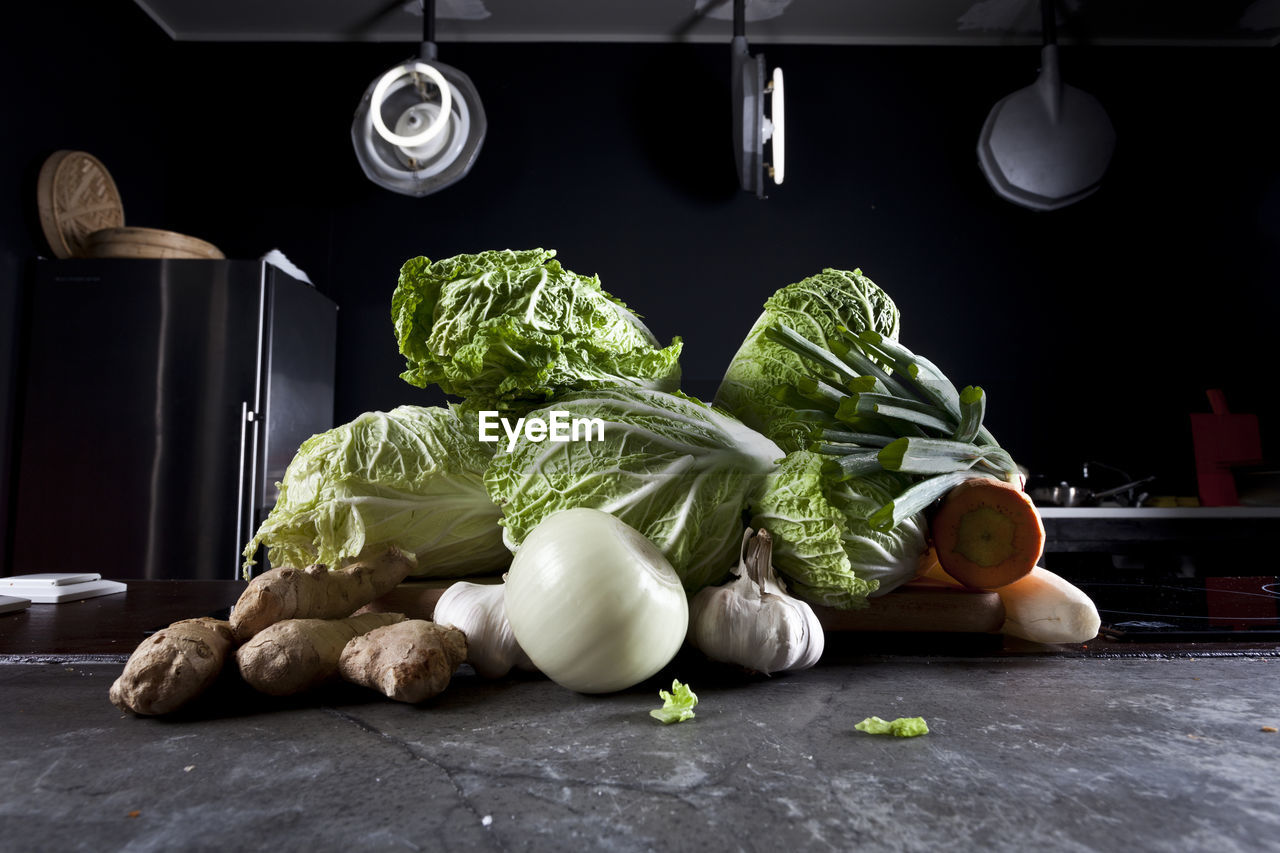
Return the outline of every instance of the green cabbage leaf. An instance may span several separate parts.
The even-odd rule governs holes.
[[[698,703],[698,697],[689,686],[677,680],[673,680],[671,691],[659,690],[659,698],[663,701],[663,705],[657,709],[650,710],[650,715],[666,725],[685,721],[697,717],[694,709]]]
[[[889,531],[875,528],[868,519],[876,510],[902,492],[911,481],[906,475],[882,471],[842,480],[823,475],[828,460],[820,454],[801,449],[787,455],[777,470],[767,476],[763,490],[751,506],[751,527],[767,529],[774,539],[773,563],[796,595],[810,602],[843,609],[865,608],[868,596],[881,595],[918,576],[919,558],[926,548],[926,522],[921,514],[906,517]]]
[[[489,498],[482,476],[493,454],[493,445],[480,442],[477,417],[456,407],[401,406],[389,412],[370,412],[304,442],[285,471],[275,506],[244,550],[246,572],[262,544],[272,565],[302,567],[318,562],[337,568],[386,545],[394,545],[417,558],[416,576],[449,577],[500,572],[509,564],[510,554],[502,539],[501,512]]]
[[[677,339],[663,349],[636,313],[602,289],[598,277],[580,276],[562,267],[551,250],[536,249],[521,251],[502,250],[460,255],[435,262],[420,256],[404,263],[392,301],[392,313],[400,351],[408,362],[401,378],[418,387],[440,386],[445,392],[466,398],[470,408],[510,411],[532,408],[568,391],[622,384],[673,390],[679,386],[681,341]]]
[[[502,442],[484,478],[491,498],[503,511],[504,535],[513,552],[540,521],[558,511],[580,506],[602,510],[629,524],[654,543],[673,565],[689,593],[726,577],[735,563],[743,529],[742,512],[783,454],[771,441],[725,413],[688,396],[634,387],[613,387],[564,395],[546,408],[533,411],[526,417],[550,420],[552,410],[574,420],[599,420],[601,434],[592,431],[593,440],[558,441],[531,441],[526,437],[510,446]]]
[[[889,721],[883,719],[877,716],[871,716],[854,725],[855,729],[869,734],[890,735],[897,737],[914,737],[929,734],[929,728],[923,717],[902,717]]]
[[[875,331],[895,340],[899,329],[899,312],[889,296],[859,270],[847,271],[829,269],[776,291],[765,303],[764,310],[735,354],[717,391],[715,403],[770,438],[788,453],[807,446],[809,425],[796,416],[794,406],[777,398],[777,389],[796,385],[799,379],[815,376],[815,369],[794,352],[766,336],[769,327],[781,322],[810,340],[828,347],[844,327],[854,332]]]

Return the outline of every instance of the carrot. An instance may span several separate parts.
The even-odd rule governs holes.
[[[1017,581],[1030,573],[1042,555],[1045,542],[1045,531],[1039,514],[1029,497],[1016,484],[981,476],[963,481],[948,492],[930,524],[930,531],[939,562],[946,572],[965,586],[977,589],[996,589]]]

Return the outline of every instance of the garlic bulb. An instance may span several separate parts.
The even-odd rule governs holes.
[[[689,641],[711,659],[738,665],[764,674],[812,667],[822,655],[825,642],[823,629],[815,613],[808,604],[790,595],[771,564],[772,542],[768,531],[761,530],[753,534],[749,528],[744,535],[742,557],[734,569],[737,579],[722,586],[702,589],[690,603]]]
[[[479,584],[468,582],[455,582],[441,595],[434,608],[433,621],[438,624],[455,626],[465,634],[467,641],[467,662],[484,678],[497,678],[504,676],[514,667],[531,671],[536,669],[516,640],[506,616],[503,584]]]

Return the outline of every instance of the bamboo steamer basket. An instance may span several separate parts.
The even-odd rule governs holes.
[[[55,257],[62,259],[83,256],[84,245],[89,235],[101,229],[121,227],[125,222],[121,196],[109,172],[101,162],[86,152],[60,149],[45,160],[38,177],[37,188],[39,216],[43,233]]]
[[[214,245],[194,237],[160,229],[126,227],[121,196],[111,175],[102,162],[87,152],[71,150],[58,150],[48,157],[42,166],[37,183],[38,208],[42,230],[56,258],[224,259],[225,255]]]
[[[215,245],[194,237],[166,230],[135,227],[112,227],[98,230],[88,235],[84,247],[83,257],[101,258],[197,259],[216,260],[226,257]]]

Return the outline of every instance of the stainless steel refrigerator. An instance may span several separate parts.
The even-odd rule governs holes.
[[[241,548],[276,500],[276,485],[301,442],[332,425],[337,305],[310,285],[261,260],[137,260],[40,260],[27,304],[11,573],[93,571],[112,578],[232,579],[239,576]]]

